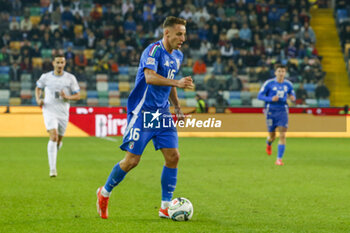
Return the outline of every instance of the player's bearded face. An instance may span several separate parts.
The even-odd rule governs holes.
[[[53,60],[53,64],[54,70],[55,70],[59,72],[61,72],[64,68],[66,64],[65,58],[61,57],[56,57],[54,61]]]
[[[173,50],[174,49],[180,49],[182,45],[186,39],[185,36],[186,32],[186,28],[185,26],[180,24],[176,24],[176,25],[169,29],[168,39]]]

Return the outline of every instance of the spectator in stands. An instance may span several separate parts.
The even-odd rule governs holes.
[[[218,43],[219,39],[219,30],[217,24],[213,24],[215,25],[212,25],[211,30],[209,32],[208,37],[208,41],[209,41],[215,45]]]
[[[36,58],[41,58],[41,50],[39,46],[39,43],[37,43],[34,45],[34,49],[31,50],[31,57]]]
[[[122,7],[122,13],[124,17],[128,12],[133,12],[134,10],[134,4],[131,2],[133,1],[127,0],[123,2]]]
[[[53,42],[50,36],[49,32],[45,32],[43,38],[41,40],[41,48],[46,49],[52,48],[53,46]]]
[[[133,15],[128,15],[127,19],[124,23],[124,29],[127,33],[128,31],[132,32],[135,32],[136,30],[136,24],[132,16]]]
[[[222,60],[220,56],[218,56],[217,55],[216,60],[213,65],[213,74],[218,75],[219,75],[223,74],[224,68],[224,64],[223,66]]]
[[[64,9],[61,15],[61,20],[62,22],[69,21],[72,23],[74,22],[74,16],[70,10],[71,9],[67,6],[65,7],[64,8]]]
[[[305,104],[305,101],[308,97],[307,91],[304,88],[303,84],[302,82],[299,86],[299,87],[296,91],[296,104]]]
[[[13,49],[12,51],[11,49],[10,58],[10,62],[11,64],[15,63],[19,63],[18,64],[22,61],[22,57],[20,53],[20,50],[18,49]]]
[[[32,65],[31,61],[29,57],[24,57],[24,58],[20,65],[21,70],[24,72],[30,73],[32,70]]]
[[[67,50],[64,54],[65,58],[68,59],[73,59],[74,61],[75,57],[75,53],[73,51],[71,46],[68,46]]]
[[[179,17],[181,18],[185,18],[183,19],[188,20],[189,18],[193,18],[193,13],[191,11],[189,6],[187,4],[182,12],[181,10]]]
[[[205,7],[200,7],[198,11],[195,12],[193,16],[193,20],[195,23],[199,23],[200,19],[203,18],[205,22],[209,20],[210,16],[207,11]]]
[[[51,1],[51,2],[48,9],[49,13],[55,12],[58,8],[60,10],[58,11],[63,11],[63,7],[61,3],[60,4],[60,0],[55,0]]]
[[[297,55],[297,49],[295,45],[296,41],[294,38],[290,40],[287,50],[287,57],[290,58],[295,58]]]
[[[200,40],[206,40],[207,42],[209,34],[210,30],[210,28],[209,24],[206,23],[202,26],[204,27],[199,27],[198,34]]]
[[[115,74],[119,72],[119,68],[118,65],[113,58],[112,58],[108,60],[108,64],[110,73]]]
[[[20,78],[22,71],[21,69],[16,62],[11,64],[13,65],[10,68],[9,72],[10,80],[13,81],[20,81]]]
[[[305,83],[314,83],[316,79],[314,75],[314,73],[310,66],[305,66],[304,70],[302,74],[302,81]]]
[[[328,98],[330,95],[329,89],[323,84],[323,81],[319,81],[315,90],[315,95],[317,100],[322,99],[328,99]]]
[[[237,72],[235,70],[232,74],[232,76],[228,79],[226,81],[225,89],[229,90],[230,91],[241,91],[243,87],[242,82],[238,76]]]
[[[130,62],[130,58],[127,50],[122,50],[118,55],[118,64],[121,66],[129,66]]]
[[[19,16],[23,15],[22,14],[22,1],[20,0],[13,0],[11,1],[12,11],[12,15]]]
[[[9,29],[9,13],[5,12],[0,12],[0,32],[4,32]],[[0,48],[2,44],[0,41]]]
[[[195,97],[197,101],[196,113],[207,113],[208,109],[207,102],[206,104],[205,100],[198,94],[197,93]]]
[[[227,39],[231,41],[235,36],[237,34],[239,37],[239,28],[238,30],[236,22],[234,22],[231,24],[231,28],[227,31],[226,36]]]
[[[242,48],[245,47],[245,42],[239,37],[239,33],[235,33],[237,34],[234,34],[232,41],[231,41],[234,48],[237,50]]]
[[[98,60],[95,64],[93,68],[95,72],[100,73],[107,73],[109,70],[109,65],[107,61],[103,59],[99,59],[101,60]]]
[[[104,23],[106,24],[104,25],[113,25],[114,17],[115,19],[115,14],[112,10],[112,7],[110,6],[106,9],[108,10],[104,13],[103,14],[102,18]]]
[[[42,25],[46,25],[44,26],[48,27],[50,26],[52,22],[50,18],[50,16],[48,12],[49,11],[46,11],[43,16],[42,16],[39,24]]]
[[[206,89],[208,92],[208,98],[216,98],[218,92],[220,88],[220,84],[218,80],[216,79],[214,74],[210,74],[210,76],[208,80],[206,82]]]
[[[106,40],[104,39],[102,39],[97,45],[95,49],[94,57],[98,59],[102,59],[106,54],[108,51],[108,46],[107,48]]]
[[[224,73],[227,74],[232,74],[232,72],[238,72],[238,68],[237,68],[236,64],[235,64],[233,59],[229,59],[224,67]]]
[[[9,25],[9,28],[11,31],[15,29],[18,30],[20,28],[20,24],[17,22],[17,18],[16,17],[12,17],[12,19]]]
[[[74,64],[79,67],[84,67],[88,65],[88,61],[84,54],[84,52],[80,50],[81,51],[78,51],[76,56],[72,57],[73,60],[74,58]]]
[[[23,31],[26,32],[30,31],[32,28],[32,24],[30,20],[28,15],[25,15],[20,24],[20,29],[23,33]]]
[[[58,25],[61,24],[62,20],[61,22],[61,9],[62,8],[58,7],[51,13],[51,18],[52,22],[54,25]]]
[[[138,53],[134,50],[131,50],[129,55],[130,59],[130,66],[138,66],[140,59],[140,53]]]
[[[38,25],[34,24],[32,27],[32,29],[29,33],[29,36],[28,36],[31,41],[33,41],[37,42],[41,40],[42,36],[42,32],[39,28]]]
[[[269,24],[275,26],[279,20],[280,18],[280,13],[278,12],[276,7],[272,7],[268,14],[268,20]]]
[[[53,47],[54,48],[62,48],[63,46],[62,40],[63,40],[59,31],[55,31],[53,36],[51,48]]]
[[[226,110],[224,109],[229,106],[229,105],[226,99],[223,98],[225,97],[221,96],[223,95],[218,93],[216,97],[216,103],[217,109],[216,109],[217,111],[215,112],[222,113]]]
[[[321,67],[317,66],[314,68],[314,73],[316,81],[316,82],[323,81],[326,74],[326,72],[322,71]]]
[[[206,72],[206,65],[203,60],[204,59],[200,59],[196,61],[195,62],[193,66],[193,74],[205,74]]]
[[[19,29],[15,23],[12,27],[12,29],[10,31],[10,35],[11,41],[21,41],[23,39],[21,31]]]
[[[247,23],[244,23],[242,28],[241,29],[239,33],[240,38],[244,41],[248,43],[250,43],[252,39],[252,33],[250,28],[249,28]]]
[[[347,43],[350,43],[350,25],[346,25],[345,30],[342,30],[341,35],[341,40],[342,46],[344,49],[344,45]],[[347,50],[346,53],[350,54],[349,50],[348,52]]]
[[[10,63],[10,55],[8,51],[6,46],[5,46],[1,48],[0,55],[0,63],[2,64],[9,65]]]
[[[257,75],[258,76],[258,80],[260,83],[264,83],[266,80],[270,79],[270,73],[267,66],[263,65]]]
[[[212,51],[212,44],[207,40],[202,40],[201,43],[199,51],[199,55],[202,57],[206,56],[211,49]]]
[[[221,46],[220,51],[222,57],[226,62],[228,59],[232,59],[234,54],[234,49],[231,43],[227,42],[226,41],[225,45]]]
[[[288,13],[284,13],[286,14],[281,15],[280,19],[277,23],[276,21],[276,30],[280,33],[284,32],[285,31],[289,31],[290,27],[290,23],[288,19]]]

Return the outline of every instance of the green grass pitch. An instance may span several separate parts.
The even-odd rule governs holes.
[[[58,178],[50,178],[46,150],[48,138],[0,138],[0,232],[46,232],[80,233],[95,232],[151,232],[209,232],[318,232],[350,232],[350,139],[288,138],[283,168],[274,165],[277,147],[277,142],[273,146],[273,154],[270,158],[265,153],[265,138],[180,138],[179,142],[181,155],[177,187],[173,197],[183,196],[191,200],[194,206],[193,220],[186,222],[175,222],[171,220],[157,218],[161,195],[160,177],[163,161],[161,153],[154,151],[152,143],[148,145],[139,165],[127,175],[124,181],[113,191],[109,206],[109,220],[99,219],[96,210],[96,189],[103,184],[116,162],[123,158],[124,153],[118,148],[122,139],[116,138],[117,142],[94,138],[65,138],[63,147],[58,156]]]

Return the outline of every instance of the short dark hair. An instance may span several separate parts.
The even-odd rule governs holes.
[[[61,57],[65,58],[64,54],[58,53],[53,56],[53,60],[56,60],[54,59],[58,57],[61,58]]]
[[[275,66],[275,70],[277,70],[279,68],[283,69],[287,69],[288,68],[284,65],[280,64],[276,64]]]
[[[170,27],[175,26],[173,25],[180,24],[186,26],[186,21],[185,19],[172,16],[168,16],[164,21],[163,26],[163,28]]]

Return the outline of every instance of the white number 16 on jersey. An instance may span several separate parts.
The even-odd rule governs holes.
[[[168,73],[168,74],[167,78],[170,79],[174,79],[175,74],[174,76],[174,74],[176,70],[172,69],[170,69]]]
[[[280,98],[284,98],[284,91],[277,91],[277,96]]]

